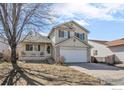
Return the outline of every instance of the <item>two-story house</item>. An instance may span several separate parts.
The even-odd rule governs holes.
[[[88,35],[89,31],[83,27],[81,26],[77,23],[73,21],[69,21],[69,22],[64,23],[56,26],[51,30],[48,36],[49,37],[45,37],[38,34],[38,36],[35,31],[35,34],[33,34],[29,35],[22,43],[22,48],[20,48],[21,52],[20,50],[19,59],[22,60],[32,60],[36,59],[38,60],[45,59],[49,57],[53,57],[55,61],[60,61],[61,56],[62,57],[64,58],[64,62],[89,62],[90,60],[90,45],[88,43]]]

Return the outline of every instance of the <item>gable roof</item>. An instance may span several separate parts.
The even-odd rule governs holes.
[[[124,45],[124,38],[120,39],[118,39],[116,40],[110,41],[106,43],[108,47],[111,47]]]
[[[51,41],[48,37],[44,36],[43,36],[37,32],[35,31],[31,32],[30,31],[22,42],[30,42],[43,43],[51,43]]]
[[[76,22],[72,20],[64,23],[62,23],[58,25],[54,26],[48,35],[49,36],[53,31],[55,29],[63,25],[70,23],[72,23],[76,25],[88,33],[90,32],[87,30],[87,29],[80,25]]]
[[[109,41],[101,40],[90,40],[88,41],[92,41],[100,44],[107,45],[106,43]]]

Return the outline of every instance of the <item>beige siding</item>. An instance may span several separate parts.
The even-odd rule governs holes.
[[[54,58],[57,63],[60,59],[60,46],[56,46],[55,49],[55,58]]]
[[[54,28],[54,31],[51,33],[50,38],[53,44],[56,43],[56,33]]]
[[[55,47],[52,46],[51,55],[54,60],[55,58]]]
[[[112,51],[115,56],[115,61],[118,62],[124,62],[124,46],[116,46],[114,47],[110,47],[111,52]]]
[[[91,62],[91,48],[87,48],[87,62]]]
[[[86,47],[88,46],[84,44],[77,39],[75,38],[71,38],[67,40],[61,43],[60,42],[60,46],[67,46],[80,47]]]

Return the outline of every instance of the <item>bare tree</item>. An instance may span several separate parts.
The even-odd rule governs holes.
[[[3,35],[4,32],[4,35],[7,39],[11,49],[11,61],[13,68],[16,68],[17,66],[16,52],[16,48],[18,44],[20,41],[20,39],[23,33],[28,31],[31,29],[29,28],[34,28],[41,29],[43,26],[52,22],[53,16],[49,13],[51,13],[51,10],[49,6],[52,4],[20,4],[22,3],[15,4],[17,3],[12,4],[8,4],[4,3],[5,4],[0,4],[0,30]]]

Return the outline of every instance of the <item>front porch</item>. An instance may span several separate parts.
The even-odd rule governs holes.
[[[51,52],[52,48],[51,50],[52,47],[50,43],[24,43],[21,45],[22,47],[19,53],[19,60],[25,61],[30,60],[44,60],[51,57],[52,51]]]

